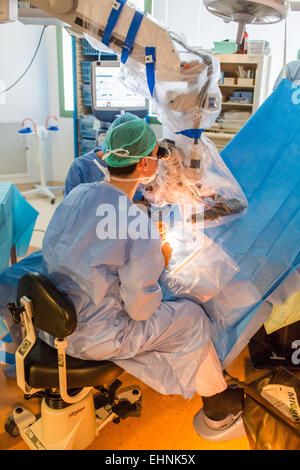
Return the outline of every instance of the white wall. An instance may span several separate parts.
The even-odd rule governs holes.
[[[48,84],[47,50],[44,36],[40,49],[32,66],[26,75],[16,86],[6,93],[5,100],[3,104],[3,95],[0,106],[0,121],[22,121],[25,117],[30,117],[35,121],[37,125],[44,125],[46,117],[49,113]],[[0,24],[0,80],[4,82],[7,87],[16,81],[22,74],[28,66],[35,52],[40,36],[42,30],[42,26],[25,26],[18,22],[8,24]],[[37,181],[39,173],[33,157],[34,145],[31,146],[31,164],[32,170],[31,181]]]
[[[68,170],[74,159],[74,143],[73,120],[72,118],[64,118],[60,117],[59,100],[58,69],[56,35],[56,26],[49,26],[46,31],[47,49],[49,80],[49,93],[50,113],[53,114],[59,118],[58,126],[60,130],[60,132],[52,136],[51,173],[52,181],[64,182]]]
[[[182,35],[189,45],[194,46],[199,46],[201,30],[200,25],[200,0],[154,0],[153,5],[153,15],[163,24],[167,25],[173,31]]]
[[[32,66],[22,80],[11,90],[6,93],[5,104],[0,104],[0,121],[20,121],[29,116],[39,125],[44,125],[48,114],[55,114],[59,119],[60,133],[50,133],[47,144],[45,168],[48,181],[64,182],[68,170],[74,158],[73,118],[60,118],[59,101],[56,31],[56,26],[49,26],[46,30],[38,53]],[[35,52],[43,26],[26,26],[19,22],[7,24],[0,24],[0,81],[4,82],[8,88],[20,76],[28,66]],[[39,171],[34,155],[36,151],[35,139],[26,140],[30,143],[30,164],[31,174],[30,178],[13,181],[15,182],[39,182]]]

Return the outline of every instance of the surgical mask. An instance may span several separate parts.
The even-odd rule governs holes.
[[[158,168],[156,171],[151,177],[129,178],[121,178],[109,175],[109,172],[102,169],[96,160],[94,161],[97,165],[106,176],[106,181],[108,180],[124,182],[125,180],[128,182],[134,182],[139,181],[143,185],[147,185],[156,179]],[[121,148],[108,151],[103,157],[104,161],[112,154],[122,158],[139,159],[146,158],[157,161],[162,157],[146,156],[134,156],[130,155],[128,150]]]
[[[151,160],[155,160],[159,159],[157,157],[149,156],[143,156],[139,155],[139,156],[134,155],[130,155],[128,150],[121,148],[117,148],[119,149],[110,150],[105,153],[103,157],[104,162],[109,156],[113,154],[114,155],[121,158],[125,158],[130,160],[134,159],[138,159],[140,160],[144,158],[153,159]],[[134,164],[139,162],[131,161],[130,164]]]
[[[147,185],[154,181],[156,178],[158,172],[158,168],[155,173],[150,177],[131,178],[121,178],[113,176],[110,175],[110,180],[114,181],[127,182],[134,182],[138,181],[143,185]]]

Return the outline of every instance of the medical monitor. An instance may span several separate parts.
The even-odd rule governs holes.
[[[92,100],[93,114],[101,121],[111,122],[119,115],[125,112],[130,112],[143,119],[148,114],[148,100],[142,96],[126,88],[118,78],[120,65],[118,61],[100,61],[92,63]]]

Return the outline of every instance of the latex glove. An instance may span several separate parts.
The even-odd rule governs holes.
[[[163,222],[156,222],[155,224],[159,232],[160,236],[162,240],[162,243],[164,243],[166,238],[167,232],[167,225]]]
[[[170,260],[172,256],[173,250],[169,242],[165,242],[162,246],[161,250],[164,257],[165,263],[165,268],[167,268],[169,264]]]

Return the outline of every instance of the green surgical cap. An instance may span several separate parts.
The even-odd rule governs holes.
[[[124,123],[139,119],[137,116],[128,112],[121,115],[113,121],[108,131],[108,133],[110,132],[116,127]]]
[[[107,132],[107,134],[103,143],[104,147],[104,151],[106,151],[106,148],[108,136],[111,131],[116,127],[126,122],[130,122],[130,121],[139,119],[137,116],[131,113],[128,112],[121,115],[113,121],[109,128]]]
[[[143,119],[136,119],[119,125],[110,131],[106,139],[106,152],[121,149],[127,150],[130,153],[128,158],[121,157],[111,153],[106,160],[107,165],[114,168],[130,166],[131,165],[139,162],[142,157],[148,156],[155,148],[157,141],[156,137],[153,131]],[[138,156],[139,158],[130,157],[130,155],[135,157]]]

